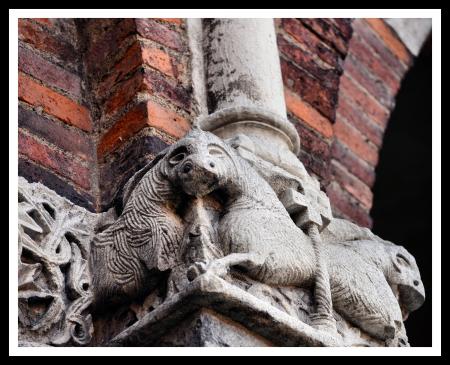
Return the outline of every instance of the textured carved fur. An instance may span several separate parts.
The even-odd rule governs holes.
[[[223,277],[230,267],[237,267],[245,271],[252,278],[267,284],[312,287],[317,271],[316,258],[311,238],[296,226],[270,185],[224,141],[210,133],[194,130],[189,135],[166,150],[151,164],[136,174],[126,187],[124,197],[124,209],[118,220],[95,239],[92,251],[91,269],[94,274],[94,288],[98,297],[131,296],[150,286],[151,272],[159,272],[173,268],[181,262],[183,233],[186,226],[179,206],[188,205],[188,199],[204,197],[211,194],[222,202],[223,208],[217,226],[219,251],[225,256],[206,262],[197,262],[187,271],[190,279],[206,271]],[[381,340],[396,340],[405,336],[400,308],[397,300],[406,301],[409,310],[416,309],[422,295],[420,277],[415,263],[404,269],[405,276],[395,275],[398,270],[397,253],[403,249],[383,242],[368,231],[334,220],[323,236],[326,250],[324,255],[330,275],[330,283],[333,306],[336,311],[369,334]],[[413,276],[420,283],[415,300],[411,299],[410,280]],[[397,288],[399,293],[398,298],[394,294]]]
[[[209,271],[222,277],[230,266],[237,266],[245,270],[250,277],[268,284],[277,285],[293,285],[306,287],[312,284],[317,273],[315,256],[311,240],[301,229],[296,226],[270,186],[245,160],[241,158],[225,143],[215,136],[206,133],[199,139],[208,139],[213,146],[214,155],[209,148],[203,149],[203,154],[189,157],[190,161],[196,161],[191,178],[194,181],[198,179],[196,173],[211,177],[211,182],[215,181],[215,189],[225,197],[225,207],[218,225],[219,237],[225,257],[215,260],[208,264],[199,263],[191,269],[198,272]],[[335,310],[365,331],[375,337],[384,340],[399,338],[405,337],[400,308],[393,291],[386,280],[391,274],[394,266],[385,244],[378,241],[370,241],[363,249],[354,242],[347,245],[328,243],[325,254],[330,274],[331,293]],[[380,246],[384,247],[375,260],[372,256],[368,247]],[[211,191],[199,187],[189,193],[201,196]],[[420,281],[417,266],[411,266],[413,274]],[[394,252],[403,249],[393,245],[388,248]],[[209,145],[202,140],[201,145]]]

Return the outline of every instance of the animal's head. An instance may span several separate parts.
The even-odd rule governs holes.
[[[419,308],[423,303],[425,299],[425,290],[420,275],[419,269],[413,256],[403,247],[392,244],[387,244],[386,248],[389,255],[389,261],[387,269],[387,279],[393,290],[397,293],[399,302],[405,320],[409,313]]]
[[[171,147],[164,158],[166,166],[165,171],[170,181],[181,187],[184,192],[190,195],[200,197],[206,195],[215,190],[225,185],[231,174],[236,170],[234,165],[235,155],[232,149],[226,143],[216,136],[211,133],[202,131],[198,129],[194,129],[184,138]]]

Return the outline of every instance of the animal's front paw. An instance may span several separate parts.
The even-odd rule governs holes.
[[[211,274],[219,277],[223,277],[227,275],[228,271],[228,267],[221,261],[220,260],[217,260],[213,261],[207,266],[206,271]]]
[[[189,267],[187,273],[187,277],[189,281],[192,281],[200,275],[206,272],[207,268],[207,264],[205,262],[201,261],[200,262],[196,262]]]

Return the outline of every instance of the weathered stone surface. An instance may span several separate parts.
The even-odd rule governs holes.
[[[302,339],[296,345],[316,344],[329,345],[357,344],[398,346],[407,344],[402,318],[422,304],[424,293],[415,261],[403,248],[381,240],[370,232],[344,221],[331,218],[326,196],[318,191],[318,185],[302,185],[312,190],[307,195],[292,189],[296,180],[274,167],[268,173],[267,162],[253,163],[256,170],[239,154],[240,145],[235,141],[230,141],[233,148],[211,134],[194,130],[187,137],[165,150],[151,163],[134,176],[126,186],[123,194],[124,210],[118,219],[95,238],[91,251],[91,266],[95,268],[93,280],[97,308],[113,299],[130,300],[151,294],[163,272],[171,269],[166,296],[153,311],[116,337],[111,344],[153,343],[149,335],[158,337],[174,323],[204,307],[213,309],[239,322],[271,341],[277,337],[267,333],[268,322],[258,332],[263,316],[251,317],[250,313],[260,305],[275,316],[281,315],[274,309],[282,303],[283,318],[294,325]],[[270,184],[256,172],[265,165],[265,176],[281,194],[281,202]],[[323,325],[328,310],[335,328],[329,332],[329,324]],[[236,282],[235,271],[244,273],[244,281]],[[303,296],[298,297],[300,290],[285,289],[292,286],[303,288]],[[302,303],[305,312],[297,312],[295,303]],[[283,301],[273,290],[282,287]],[[322,235],[313,232],[312,226],[321,227]],[[233,285],[218,281],[214,277],[222,277]],[[249,324],[250,318],[255,318],[255,323]]]
[[[293,152],[299,153],[299,139],[293,125],[287,120],[278,57],[271,21],[215,20],[204,21],[207,35],[204,46],[207,68],[206,77],[212,114],[197,121],[196,127],[184,138],[169,146],[132,176],[122,189],[120,179],[111,185],[111,194],[116,196],[117,205],[103,214],[93,216],[44,190],[33,190],[33,197],[20,191],[19,294],[21,298],[21,345],[163,346],[408,346],[403,320],[423,303],[425,295],[416,261],[404,248],[383,240],[367,230],[332,216],[329,197],[320,189],[319,182],[309,174]],[[145,98],[133,109],[134,98],[120,89],[131,85],[133,93],[141,89],[133,81],[148,83],[148,65],[177,78],[167,59],[158,59],[155,55],[144,67],[146,72],[120,81],[106,113],[118,114],[99,146],[99,157],[120,155],[122,140],[147,127],[172,128],[168,133],[181,138],[190,127],[171,109]],[[351,30],[347,23],[330,20],[302,24],[312,39],[319,33],[326,48],[345,53]],[[323,89],[316,77],[290,66],[285,72],[295,71],[296,87],[302,88],[304,99],[332,120],[336,100],[315,91]],[[167,56],[184,49],[184,40],[174,25],[140,19],[136,24],[139,35],[160,42],[173,49]],[[375,104],[348,79],[345,89],[373,114],[384,114],[384,106]],[[126,155],[117,159],[116,173],[126,176],[130,171]],[[351,193],[363,186],[341,174],[341,181]],[[256,69],[251,61],[256,52],[269,61]],[[318,71],[310,61],[291,54],[312,71]],[[317,149],[311,133],[305,141],[308,148]],[[321,146],[319,160],[328,154],[328,146]],[[137,65],[125,63],[123,69],[135,72]],[[179,96],[162,87],[174,101]],[[366,152],[362,143],[352,149]],[[238,30],[255,29],[243,36]],[[119,51],[110,67],[122,56]],[[130,61],[136,59],[131,46]],[[366,209],[371,197],[367,195],[365,201]],[[198,126],[216,133],[203,132]]]
[[[43,345],[84,345],[90,342],[93,329],[88,307],[91,301],[91,280],[87,265],[90,239],[93,235],[93,225],[95,215],[58,196],[54,192],[40,184],[29,184],[24,178],[19,178],[19,253],[18,257],[19,273],[18,287],[19,305],[19,341],[25,345],[32,343]]]

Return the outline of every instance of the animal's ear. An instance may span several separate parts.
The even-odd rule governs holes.
[[[121,206],[120,209],[121,211],[124,208],[136,186],[139,182],[150,169],[154,166],[168,153],[169,146],[162,151],[149,163],[139,170],[130,178],[121,191],[119,202]]]

